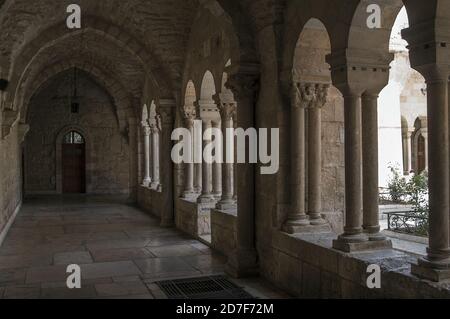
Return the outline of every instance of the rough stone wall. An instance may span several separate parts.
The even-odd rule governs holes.
[[[71,85],[72,87],[73,72],[68,71],[59,75],[49,82],[32,100],[29,107],[28,122],[30,126],[30,131],[25,143],[26,179],[26,192],[35,193],[53,193],[57,191],[56,184],[57,171],[56,166],[57,155],[56,150],[56,140],[59,133],[66,127],[73,126],[81,128],[86,134],[86,150],[91,153],[85,155],[91,160],[87,164],[87,188],[91,193],[104,194],[127,194],[130,190],[129,183],[130,173],[129,156],[130,148],[126,140],[119,131],[117,119],[114,112],[114,107],[108,94],[89,77],[83,72],[78,71],[78,95],[81,96],[81,101],[79,114],[71,114],[68,102],[68,96],[72,94]]]
[[[2,186],[0,196],[0,234],[3,229],[21,202],[22,196],[21,152],[21,148],[18,135],[19,136],[18,127],[16,124],[12,130],[11,134],[4,140],[0,140],[0,181]]]

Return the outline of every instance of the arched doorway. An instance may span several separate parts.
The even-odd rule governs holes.
[[[62,189],[63,193],[86,193],[86,155],[85,140],[81,133],[75,131],[71,131],[65,135],[62,142]]]

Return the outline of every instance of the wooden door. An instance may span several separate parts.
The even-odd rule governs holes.
[[[63,193],[85,193],[85,144],[70,144],[64,143],[62,146],[62,179]]]

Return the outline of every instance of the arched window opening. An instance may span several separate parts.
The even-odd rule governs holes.
[[[85,144],[85,141],[83,136],[79,133],[75,131],[71,131],[64,136],[63,141],[64,144]]]

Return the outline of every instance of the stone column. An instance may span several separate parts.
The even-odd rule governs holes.
[[[315,98],[309,106],[308,113],[308,213],[311,225],[323,225],[327,223],[321,216],[322,208],[322,126],[322,118],[321,116],[322,108],[326,103],[329,86],[328,84],[315,84]]]
[[[202,203],[204,204],[213,202],[214,198],[212,192],[212,164],[207,162],[203,161],[202,166],[202,193],[198,199],[198,203]],[[203,141],[203,151],[205,148],[211,141],[211,135],[209,134],[205,135],[212,126],[212,121],[208,119],[202,119]]]
[[[449,216],[449,193],[450,189],[449,182],[449,136],[448,67],[435,65],[425,69],[422,73],[426,79],[427,87],[429,152],[429,244],[426,257],[419,259],[419,266],[412,264],[412,272],[418,276],[437,281],[450,277]]]
[[[423,130],[422,135],[424,139],[424,147],[425,167],[425,171],[428,171],[429,163],[429,156],[428,147],[429,149],[428,142],[428,132]]]
[[[283,230],[289,233],[294,233],[298,231],[303,227],[310,225],[308,217],[305,210],[305,147],[305,110],[312,103],[315,94],[313,85],[305,83],[294,83],[292,88],[291,105],[291,168],[291,208],[286,221],[284,225]]]
[[[367,237],[363,236],[362,221],[362,162],[361,119],[361,91],[354,90],[346,85],[340,89],[344,98],[344,110],[345,116],[344,120],[345,130],[345,220],[344,233],[337,238],[333,243],[334,248],[342,250],[349,250],[347,243],[358,243],[366,241]]]
[[[185,167],[185,180],[183,197],[186,199],[190,199],[194,196],[195,192],[194,187],[194,167],[193,156],[194,146],[193,142],[194,132],[194,118],[188,114],[185,117],[186,128],[190,131],[191,137],[191,154],[189,163],[184,163]]]
[[[170,227],[174,225],[174,194],[175,190],[174,181],[174,172],[175,166],[172,160],[171,154],[174,143],[171,139],[175,120],[174,116],[177,105],[175,100],[171,99],[159,99],[159,113],[158,120],[160,125],[159,136],[161,140],[160,149],[160,157],[161,161],[160,166],[161,172],[163,172],[158,190],[161,191],[162,208],[161,215],[161,226],[166,227]]]
[[[238,208],[236,226],[237,234],[236,248],[229,257],[226,270],[231,275],[236,277],[251,276],[258,273],[258,259],[255,244],[255,165],[248,162],[244,164],[237,164],[237,172],[234,174],[237,179],[237,206]],[[245,72],[231,75],[226,83],[226,87],[232,91],[237,105],[237,126],[245,130],[255,126],[255,111],[259,86],[258,65],[249,65],[245,67]]]
[[[202,130],[202,125],[197,123],[201,123],[201,120],[196,120],[194,126],[194,136],[193,140],[194,154],[196,154],[198,154],[198,160],[194,164],[194,190],[197,195],[200,195],[202,190],[202,162],[203,156],[202,145],[203,141]],[[194,159],[197,157],[194,155]]]
[[[212,190],[213,195],[216,200],[220,200],[221,199],[222,191],[222,163],[214,162],[212,165],[213,170],[212,174],[213,188],[213,192]],[[220,120],[216,120],[212,121],[212,127],[215,129],[220,130],[221,126],[221,124]],[[220,148],[223,148],[223,141],[219,141],[220,143]]]
[[[160,128],[159,128],[157,123],[152,123],[151,125],[152,147],[152,151],[153,159],[152,164],[153,170],[151,187],[156,190],[160,190],[160,153],[159,138]]]
[[[408,129],[402,134],[404,134],[403,138],[404,148],[404,175],[410,175],[410,173],[412,169],[412,134],[415,132]]]
[[[227,102],[221,99],[218,104],[221,116],[222,123],[223,145],[223,149],[222,180],[222,195],[221,199],[217,205],[217,209],[222,210],[226,210],[236,208],[236,203],[233,197],[233,179],[234,163],[227,163],[227,156],[235,160],[235,149],[231,146],[235,146],[234,139],[234,135],[229,137],[228,131],[233,128],[233,117],[236,112],[236,103],[232,101]],[[229,154],[231,150],[232,154]]]
[[[363,167],[363,229],[368,234],[369,240],[377,241],[387,239],[380,233],[379,216],[379,200],[378,167],[378,94],[365,93],[362,97],[362,145]]]
[[[142,185],[146,187],[150,186],[151,181],[150,172],[150,141],[151,131],[150,126],[149,126],[147,121],[143,121],[142,124],[142,129],[144,141],[144,178],[142,184]]]
[[[233,175],[232,174],[233,182],[233,199],[235,203],[236,206],[237,204],[237,200],[238,196],[237,192],[238,188],[237,183],[238,183],[237,172],[237,149],[236,151],[237,143],[237,138],[238,137],[234,136],[234,145],[235,149],[234,154]],[[234,112],[232,116],[232,120],[234,131],[235,132],[238,127],[237,124],[238,123],[237,116],[237,112],[238,111]]]

